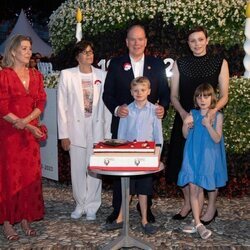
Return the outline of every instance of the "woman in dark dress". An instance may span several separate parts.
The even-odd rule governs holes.
[[[173,67],[173,75],[171,83],[171,101],[176,111],[175,119],[170,142],[170,148],[166,173],[166,177],[169,182],[177,182],[178,175],[181,167],[185,140],[182,134],[182,123],[193,107],[193,97],[195,89],[202,83],[208,83],[212,85],[214,89],[219,89],[219,99],[215,108],[209,111],[208,115],[212,121],[214,118],[217,111],[222,109],[226,104],[228,100],[229,74],[228,65],[225,59],[219,56],[214,56],[207,53],[207,45],[209,41],[206,30],[200,26],[188,32],[188,44],[191,51],[192,55],[180,58],[176,61]],[[201,219],[204,224],[208,224],[218,215],[215,204],[218,191],[218,188],[214,191],[209,193],[209,200],[207,210]],[[189,201],[189,190],[187,186],[181,189],[184,195],[184,204],[180,212],[173,217],[173,219],[182,220],[191,212],[191,207]]]

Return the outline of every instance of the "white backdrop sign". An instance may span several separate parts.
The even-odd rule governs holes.
[[[55,180],[59,180],[58,171],[58,149],[57,142],[58,144],[57,125],[57,90],[55,89],[47,89],[49,88],[45,89],[47,94],[47,102],[41,121],[43,123],[45,123],[48,129],[48,137],[45,143],[41,145],[41,155],[42,169],[42,173],[43,177],[44,177]]]

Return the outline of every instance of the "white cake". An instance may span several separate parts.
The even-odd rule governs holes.
[[[90,159],[89,169],[98,169],[110,171],[136,171],[155,170],[159,169],[160,147],[155,147],[154,152],[117,152],[94,152]]]

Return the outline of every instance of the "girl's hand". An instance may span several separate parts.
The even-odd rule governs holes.
[[[202,126],[203,124],[206,128],[207,127],[211,126],[212,122],[211,124],[211,120],[209,116],[207,114],[202,120]]]
[[[191,114],[188,114],[184,120],[183,122],[188,128],[192,128],[194,124],[193,117]]]

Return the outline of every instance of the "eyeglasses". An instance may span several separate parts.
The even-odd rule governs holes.
[[[201,94],[194,96],[199,99],[202,99],[203,96],[204,99],[208,99],[211,95],[212,94]]]
[[[81,52],[83,55],[93,55],[95,53],[93,52],[95,51],[91,50],[88,51],[85,50]]]

